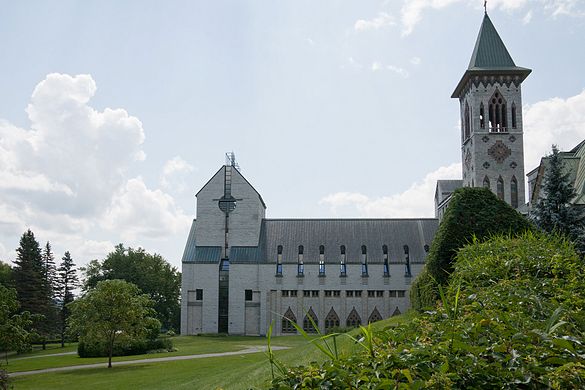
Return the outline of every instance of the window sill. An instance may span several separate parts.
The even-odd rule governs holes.
[[[321,274],[321,273],[317,276],[321,278],[322,277],[326,277],[326,275],[325,274]]]
[[[369,274],[362,274],[361,276],[364,278],[368,278],[369,276]]]
[[[275,274],[275,277],[279,278],[278,277],[282,278],[284,276],[281,274]]]
[[[347,276],[347,274],[340,274],[339,277],[344,278],[348,277]]]
[[[299,278],[303,278],[304,276],[304,274],[297,274],[296,277]]]

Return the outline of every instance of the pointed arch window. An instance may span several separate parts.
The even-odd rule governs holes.
[[[398,307],[396,307],[392,315],[392,316],[396,316],[401,314],[401,312]]]
[[[487,175],[484,178],[483,183],[483,187],[489,189],[490,189],[490,181]]]
[[[404,245],[405,265],[405,275],[406,277],[410,277],[412,276],[410,262],[409,249],[408,245]]]
[[[325,253],[324,255],[325,250],[324,245],[320,245],[319,250],[319,276],[325,276]]]
[[[282,276],[282,259],[283,247],[282,245],[278,245],[277,248],[277,259],[276,272],[276,276]]]
[[[511,202],[511,206],[514,208],[518,208],[518,184],[517,180],[514,175],[511,180],[510,190]]]
[[[390,276],[389,270],[388,251],[388,247],[387,245],[383,245],[382,249],[383,251],[383,275],[386,276]]]
[[[335,311],[332,307],[325,319],[325,331],[331,330],[333,328],[338,328],[340,325],[340,321],[339,317]]]
[[[340,276],[344,277],[347,276],[346,259],[346,249],[345,245],[341,245],[340,248]]]
[[[367,277],[368,275],[367,253],[367,247],[364,245],[362,245],[361,248],[362,257],[361,266],[362,276]]]
[[[361,324],[361,318],[354,307],[348,316],[346,322],[346,326],[351,328],[360,326]]]
[[[298,251],[297,274],[299,276],[303,276],[304,274],[304,246],[299,244]]]
[[[470,127],[471,123],[470,118],[470,111],[468,103],[466,101],[465,105],[464,122],[465,120],[464,127],[464,140],[467,140],[470,136]]]
[[[368,323],[371,323],[376,322],[382,320],[382,317],[377,308],[375,307],[370,316],[368,319]]]
[[[517,120],[516,111],[516,107],[515,103],[512,103],[511,110],[511,116],[512,124],[512,128],[516,129],[517,127]]]
[[[485,111],[483,102],[481,102],[480,105],[480,126],[483,130],[485,127]]]
[[[490,99],[488,108],[489,114],[489,132],[507,132],[507,117],[506,102],[504,98],[502,97],[500,92],[496,90],[493,95]]]
[[[281,326],[281,333],[296,333],[296,329],[295,328],[292,324],[294,321],[296,324],[296,317],[290,307],[288,307],[288,308],[284,315],[282,319]]]
[[[308,333],[316,333],[319,325],[318,324],[318,319],[311,306],[306,316],[305,316],[303,320],[303,330]]]
[[[497,185],[497,196],[500,200],[504,200],[504,182],[501,176],[498,178]]]

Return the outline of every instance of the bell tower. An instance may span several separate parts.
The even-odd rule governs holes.
[[[454,91],[451,98],[459,98],[461,121],[461,144],[463,179],[463,186],[486,187],[490,189],[501,199],[520,211],[525,209],[524,181],[523,130],[521,90],[521,84],[532,71],[528,68],[517,67],[486,12],[476,42],[469,65]]]

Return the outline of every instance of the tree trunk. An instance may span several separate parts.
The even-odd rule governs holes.
[[[109,349],[108,353],[109,357],[108,364],[108,368],[111,368],[112,366],[112,358],[113,350],[114,338],[112,338],[112,339],[109,343]]]

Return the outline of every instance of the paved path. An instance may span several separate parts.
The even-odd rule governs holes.
[[[117,366],[137,364],[144,364],[149,363],[197,359],[204,358],[228,356],[241,355],[262,352],[266,350],[266,346],[253,346],[246,349],[238,351],[218,353],[214,353],[180,356],[175,356],[137,360],[124,361],[116,362],[112,362],[112,366]],[[96,364],[92,364],[43,369],[31,371],[26,371],[11,373],[8,375],[12,377],[56,372],[94,368],[107,368],[107,363],[98,363]],[[280,350],[289,349],[289,347],[273,346],[271,350]]]

